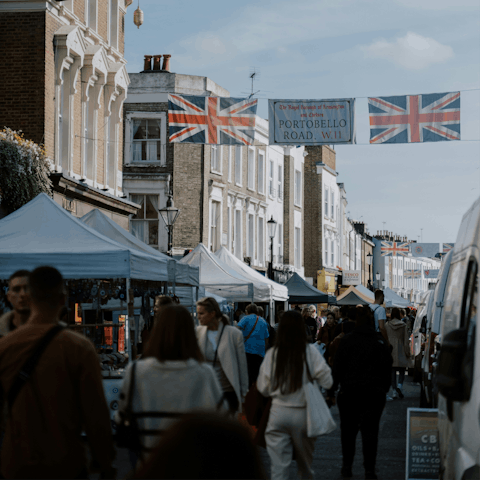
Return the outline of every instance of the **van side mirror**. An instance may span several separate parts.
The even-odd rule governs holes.
[[[453,401],[465,401],[466,399],[462,370],[462,366],[467,347],[467,329],[458,329],[447,334],[442,341],[441,348],[438,355],[438,360],[436,382],[439,392],[447,399]]]

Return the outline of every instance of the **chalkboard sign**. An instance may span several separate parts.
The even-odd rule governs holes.
[[[407,440],[406,463],[406,480],[430,480],[439,478],[440,457],[438,431],[438,409],[408,408],[407,415]]]

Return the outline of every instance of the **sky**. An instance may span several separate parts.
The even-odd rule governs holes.
[[[147,54],[171,54],[171,72],[208,77],[237,97],[249,96],[251,89],[250,74],[253,68],[260,72],[253,88],[259,101],[257,114],[268,119],[268,98],[303,99],[356,98],[357,145],[336,146],[336,169],[346,189],[349,217],[366,222],[371,235],[383,229],[424,243],[455,242],[462,216],[480,195],[480,0],[352,0],[242,1],[139,0],[145,23],[138,29],[133,23],[133,13],[139,4],[137,0],[128,8],[125,24],[125,55],[128,73],[143,71],[143,57]],[[461,90],[461,141],[414,144],[369,145],[368,97],[449,92]]]

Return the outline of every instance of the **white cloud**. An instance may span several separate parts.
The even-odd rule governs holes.
[[[453,49],[449,46],[441,44],[432,38],[428,38],[412,32],[408,32],[405,37],[399,38],[392,42],[382,39],[368,46],[361,47],[366,57],[375,58],[380,58],[388,60],[407,69],[416,70],[427,68],[433,64],[445,62],[454,56]]]

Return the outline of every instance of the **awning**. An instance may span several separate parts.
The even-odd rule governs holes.
[[[285,286],[288,288],[289,298],[288,302],[291,303],[303,304],[308,303],[328,303],[329,295],[317,289],[311,285],[296,273],[294,273],[292,277],[286,282]]]

